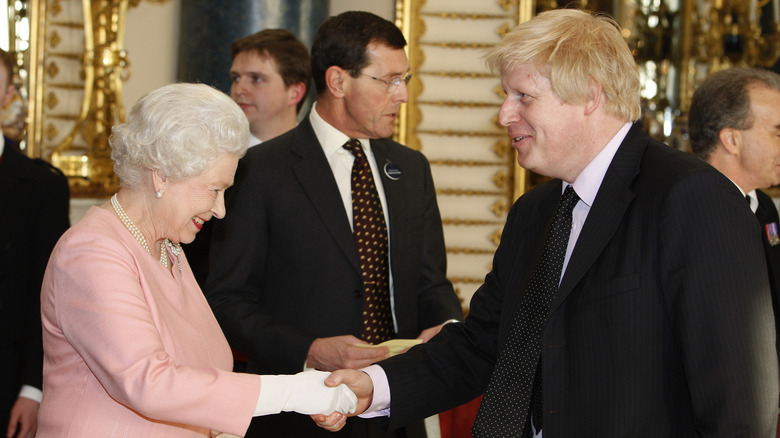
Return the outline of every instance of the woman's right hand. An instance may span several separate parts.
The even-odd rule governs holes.
[[[331,373],[320,371],[306,371],[293,375],[261,375],[261,388],[257,415],[264,415],[276,413],[283,411],[290,412],[292,411],[309,415],[320,414],[329,415],[335,412],[346,414],[351,414],[355,412],[358,399],[344,383],[333,387],[327,387],[324,382]]]

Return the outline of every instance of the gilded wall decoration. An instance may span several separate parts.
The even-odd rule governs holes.
[[[491,266],[492,258],[508,209],[515,197],[515,179],[525,179],[523,170],[516,167],[506,130],[497,123],[497,116],[503,97],[500,92],[499,78],[486,68],[482,59],[484,51],[499,41],[505,33],[519,22],[522,10],[530,10],[530,2],[511,0],[463,0],[456,2],[445,0],[408,0],[397,2],[398,23],[407,37],[409,58],[414,77],[409,87],[410,99],[399,119],[398,141],[422,151],[429,159],[437,189],[438,200],[442,215],[448,254],[448,273],[465,306]]]

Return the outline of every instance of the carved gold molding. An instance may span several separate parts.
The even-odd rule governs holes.
[[[434,174],[448,249],[451,281],[462,284],[456,287],[460,294],[468,289],[464,284],[473,285],[483,282],[482,277],[472,276],[474,269],[464,269],[464,265],[487,267],[485,257],[493,253],[498,243],[507,211],[515,199],[517,177],[525,178],[524,172],[516,166],[506,129],[497,124],[497,115],[501,102],[499,79],[482,64],[478,55],[498,41],[525,16],[530,17],[534,2],[530,0],[465,0],[457,2],[397,0],[397,23],[407,37],[409,62],[414,75],[409,87],[409,101],[400,112],[395,139],[428,155]],[[474,246],[482,240],[485,246]]]
[[[442,221],[443,225],[463,225],[467,226],[484,225],[503,225],[505,221],[497,220],[475,220],[469,219],[447,218],[443,218]]]
[[[484,277],[449,277],[450,281],[454,283],[465,283],[480,284],[484,282]]]
[[[490,255],[494,254],[495,250],[493,249],[471,248],[451,247],[447,247],[446,249],[448,253],[457,254],[475,254]]]
[[[125,21],[128,7],[137,5],[141,0],[30,0],[29,82],[28,143],[27,155],[48,159],[68,176],[73,196],[101,197],[113,193],[117,188],[108,142],[111,126],[124,120],[124,108],[122,96],[122,82],[130,76],[130,63],[124,47]],[[162,3],[170,0],[144,0],[149,2]]]
[[[446,188],[444,189],[437,189],[436,193],[440,195],[467,196],[506,196],[508,192],[504,191],[475,190],[473,189],[460,189]]]

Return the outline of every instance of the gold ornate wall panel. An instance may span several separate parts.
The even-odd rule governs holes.
[[[68,176],[73,197],[104,197],[117,190],[117,182],[113,169],[108,142],[110,127],[124,119],[121,85],[129,73],[127,56],[123,48],[124,28],[128,0],[37,0],[32,7],[30,121],[28,137],[28,154],[48,159]]]
[[[80,113],[84,91],[83,59],[84,47],[84,18],[81,0],[56,0],[48,2],[44,1],[32,2],[31,17],[33,21],[31,32],[30,59],[30,125],[28,129],[28,154],[50,160],[54,148],[66,139]]]
[[[530,2],[491,0],[407,0],[397,2],[398,24],[407,36],[410,63],[414,77],[410,85],[410,101],[400,118],[398,140],[423,152],[430,161],[443,220],[448,259],[448,273],[465,307],[491,267],[492,258],[509,208],[514,200],[516,179],[524,179],[524,173],[518,177],[514,155],[505,129],[498,124],[497,115],[503,98],[498,77],[485,68],[482,56],[485,50],[500,40],[505,32],[515,26]]]

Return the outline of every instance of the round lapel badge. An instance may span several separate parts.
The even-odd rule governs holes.
[[[387,162],[384,166],[384,172],[386,176],[392,180],[399,180],[402,173],[399,167],[395,164],[391,162]]]

